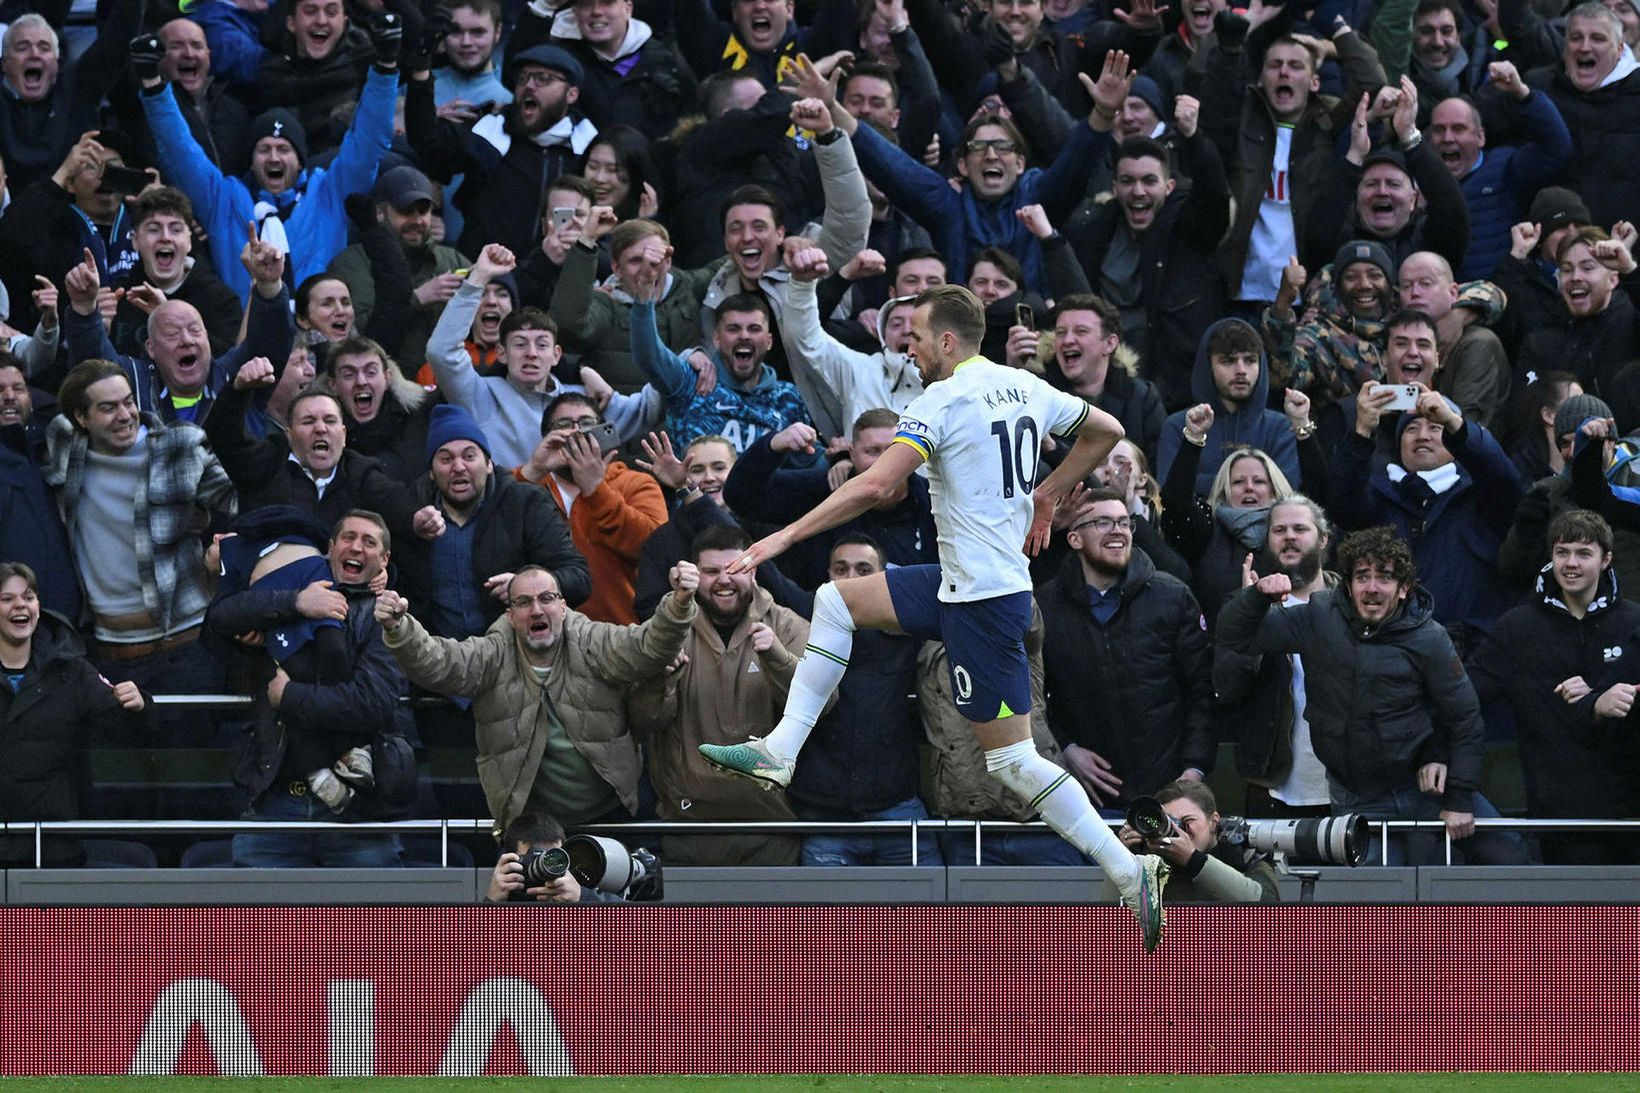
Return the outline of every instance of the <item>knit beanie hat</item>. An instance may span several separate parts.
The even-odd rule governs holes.
[[[437,451],[445,444],[458,440],[468,440],[478,445],[487,457],[492,457],[487,438],[472,415],[462,407],[451,404],[441,404],[434,407],[430,418],[425,452],[427,461],[430,466]]]
[[[1607,419],[1614,416],[1608,404],[1597,396],[1586,394],[1582,394],[1565,399],[1556,411],[1554,422],[1555,434],[1557,438],[1576,431],[1583,422],[1591,418]]]
[[[1138,97],[1151,108],[1159,120],[1165,121],[1167,117],[1164,100],[1160,87],[1153,78],[1140,74],[1133,81],[1128,93],[1129,97]]]
[[[1393,284],[1396,279],[1396,271],[1394,262],[1388,250],[1382,244],[1375,241],[1357,239],[1345,243],[1336,254],[1332,266],[1334,279],[1339,279],[1348,266],[1362,262],[1366,262],[1376,266],[1382,271],[1386,279]]]
[[[294,113],[286,108],[274,108],[260,114],[252,121],[248,134],[248,148],[254,149],[259,140],[269,137],[278,137],[291,142],[300,163],[307,164],[308,152],[305,131]]]

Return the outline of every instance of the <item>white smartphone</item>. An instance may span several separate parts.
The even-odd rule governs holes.
[[[1392,389],[1395,393],[1393,398],[1383,405],[1383,410],[1410,411],[1416,406],[1421,390],[1417,384],[1376,384],[1375,391],[1386,387]]]

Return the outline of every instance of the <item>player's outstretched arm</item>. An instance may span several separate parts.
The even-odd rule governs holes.
[[[1075,433],[1076,444],[1056,469],[1036,487],[1033,496],[1034,511],[1032,524],[1025,544],[1025,552],[1033,556],[1046,546],[1050,538],[1053,513],[1058,504],[1101,463],[1124,435],[1124,429],[1118,420],[1104,411],[1091,406]]]
[[[842,524],[869,510],[888,496],[924,462],[924,456],[916,449],[904,443],[892,443],[865,473],[851,478],[808,513],[779,531],[755,543],[729,566],[729,573],[747,572],[779,556],[796,544],[820,532]]]

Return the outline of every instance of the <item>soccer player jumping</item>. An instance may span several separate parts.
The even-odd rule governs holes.
[[[1098,863],[1140,920],[1147,952],[1158,943],[1164,922],[1160,896],[1169,868],[1156,855],[1135,856],[1116,838],[1075,777],[1037,754],[1030,726],[1030,677],[1023,639],[1032,619],[1031,583],[1025,549],[1035,555],[1048,541],[1054,509],[1103,459],[1124,433],[1116,419],[1023,370],[1001,366],[978,355],[986,323],[979,299],[961,286],[941,285],[914,300],[910,350],[926,389],[903,413],[892,445],[867,471],[850,479],[808,514],[755,544],[729,567],[743,573],[782,554],[794,544],[864,513],[898,488],[926,461],[941,562],[828,583],[816,592],[809,641],[791,685],[784,716],[768,737],[733,745],[700,745],[701,752],[717,767],[777,786],[790,784],[796,757],[848,665],[855,628],[884,629],[945,642],[957,708],[972,723],[990,774],[1031,805],[1051,828]],[[1035,483],[1042,441],[1048,433],[1077,440],[1067,458],[1039,484]],[[823,256],[800,250],[793,264],[823,261]]]

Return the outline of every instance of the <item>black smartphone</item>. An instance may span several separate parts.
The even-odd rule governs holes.
[[[1024,327],[1029,330],[1036,330],[1033,310],[1029,304],[1022,302],[1015,307],[1016,325]]]
[[[145,171],[113,164],[104,165],[98,192],[128,195],[139,193],[154,182],[152,177]]]

